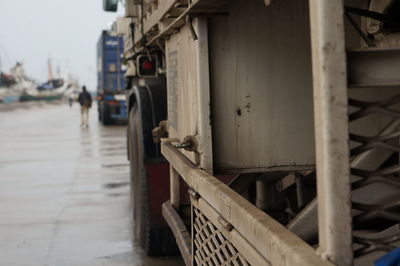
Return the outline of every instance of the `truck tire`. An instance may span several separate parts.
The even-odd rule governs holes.
[[[100,108],[98,108],[97,112],[98,110],[98,119],[101,123],[102,121],[102,113]]]
[[[130,193],[131,201],[133,224],[133,233],[135,239],[143,249],[148,256],[158,256],[177,255],[179,251],[178,250],[175,239],[169,228],[156,228],[152,227],[149,217],[149,199],[148,195],[152,193],[148,191],[146,168],[144,161],[144,151],[142,134],[143,134],[141,122],[140,112],[136,103],[129,112],[129,119],[128,138],[130,165],[131,191]]]
[[[111,111],[109,106],[106,106],[108,105],[104,103],[103,105],[102,112],[102,116],[101,114],[103,125],[108,125],[112,124]]]

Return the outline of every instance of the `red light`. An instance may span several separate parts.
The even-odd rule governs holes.
[[[153,63],[149,61],[144,61],[142,64],[142,68],[146,71],[148,71],[152,69],[153,67]]]
[[[102,101],[104,98],[104,93],[99,93],[98,97],[97,95],[97,100],[100,101]]]
[[[117,105],[120,103],[118,101],[110,100],[112,101],[108,101],[108,105],[113,106]]]

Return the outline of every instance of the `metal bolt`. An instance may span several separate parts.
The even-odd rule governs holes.
[[[179,149],[183,149],[190,148],[192,144],[188,142],[184,142],[176,144],[175,143],[175,147]]]
[[[220,216],[218,217],[218,221],[223,227],[223,228],[230,232],[231,230],[232,232],[233,226],[233,225],[226,220],[225,219],[224,217]]]
[[[200,198],[200,194],[193,190],[194,189],[189,189],[188,191],[192,199],[196,201]]]

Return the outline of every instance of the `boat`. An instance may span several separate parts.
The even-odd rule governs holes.
[[[64,95],[64,94],[68,87],[68,84],[62,79],[57,79],[53,80],[50,80],[45,83],[42,84],[33,89],[27,90],[25,90],[21,96],[20,101],[48,101],[61,100]]]
[[[60,78],[53,78],[51,61],[49,58],[48,65],[48,78],[47,82],[43,83],[38,86],[33,87],[24,90],[21,96],[20,101],[53,101],[62,99],[66,91],[71,85],[67,82],[66,82],[64,78],[58,77]]]
[[[19,101],[22,93],[23,87],[27,79],[24,74],[23,68],[21,63],[17,63],[14,67],[10,69],[9,74],[0,71],[0,103],[9,103]]]
[[[0,103],[8,103],[15,102],[19,101],[21,96],[20,92],[10,88],[4,87],[0,87]]]
[[[15,84],[15,80],[12,76],[2,72],[0,74],[0,102],[3,103],[7,103],[17,101],[19,100],[20,94],[11,87]]]

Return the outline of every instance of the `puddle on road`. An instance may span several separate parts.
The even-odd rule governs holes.
[[[117,183],[108,183],[103,185],[104,188],[108,189],[112,189],[121,187],[129,185],[129,182],[119,182]]]
[[[102,164],[101,166],[105,168],[121,167],[125,167],[130,165],[126,163],[123,164]]]
[[[126,195],[128,193],[110,193],[108,194],[107,195],[107,196],[112,197],[118,197]]]

